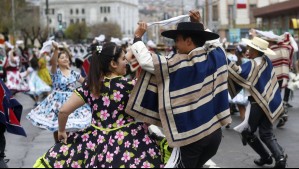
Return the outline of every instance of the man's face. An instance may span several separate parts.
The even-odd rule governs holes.
[[[253,59],[257,57],[258,55],[258,51],[253,48],[248,46],[249,50],[249,51],[248,55],[249,59]]]
[[[187,38],[185,41],[182,35],[178,35],[175,40],[175,43],[177,51],[179,54],[187,54],[191,51],[189,51],[189,47],[188,45]]]

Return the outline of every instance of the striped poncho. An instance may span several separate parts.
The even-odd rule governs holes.
[[[228,70],[229,70],[229,91],[232,97],[235,97],[243,88],[247,89],[255,100],[263,110],[267,116],[269,120],[273,123],[277,120],[284,111],[282,99],[275,71],[274,72],[273,66],[271,60],[267,56],[263,56],[263,62],[258,66],[256,62],[252,60],[238,67],[234,62],[230,62]]]
[[[270,47],[276,54],[277,55],[269,55],[270,60],[271,60],[274,67],[275,72],[279,81],[284,81],[282,88],[288,87],[287,86],[287,82],[289,79],[290,68],[293,67],[293,63],[292,62],[294,53],[294,49],[291,44],[290,39],[290,35],[288,34],[283,35],[285,36],[284,40],[282,42],[278,42],[277,44]]]
[[[231,123],[228,98],[227,81],[228,76],[226,56],[221,48],[217,48],[207,53],[203,48],[199,48],[188,55],[175,55],[168,60],[164,57],[156,55],[152,55],[155,69],[155,75],[145,72],[142,73],[132,93],[126,109],[126,112],[139,120],[162,127],[166,136],[168,142],[171,147],[179,147],[188,145],[204,138],[228,123]]]

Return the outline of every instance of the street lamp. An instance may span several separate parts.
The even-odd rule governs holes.
[[[57,18],[58,20],[59,25],[57,26],[59,26],[59,30],[62,30],[62,14],[58,14]]]
[[[57,16],[58,19],[58,22],[62,22],[62,14],[58,14],[58,18]]]
[[[47,25],[48,39],[50,35],[49,26],[49,2],[50,1],[46,0],[46,12],[45,10],[46,18]]]

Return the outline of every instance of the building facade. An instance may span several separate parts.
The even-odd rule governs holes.
[[[247,0],[243,1],[244,6],[240,7],[238,5],[239,0],[206,0],[205,5],[205,21],[211,30],[219,33],[222,41],[236,42],[241,40],[241,38],[248,37],[248,33],[251,28],[255,28],[257,24],[256,17],[255,19],[253,15],[252,10],[258,7],[260,0]]]
[[[255,17],[259,18],[260,22],[259,27],[257,28],[264,30],[273,30],[274,33],[279,34],[279,35],[284,33],[285,32],[289,32],[292,34],[294,34],[298,41],[298,30],[294,29],[293,30],[292,23],[292,19],[299,19],[299,1],[297,0],[285,0],[283,1],[278,1],[274,3],[270,4],[266,6],[262,6],[261,8],[258,8],[253,11]]]
[[[250,35],[248,33],[251,28],[262,28],[265,23],[253,13],[255,10],[261,8],[271,6],[271,5],[287,1],[289,0],[206,0],[205,5],[205,21],[213,31],[218,32],[220,35],[222,40],[224,39],[230,42],[240,41],[242,38],[246,38]],[[298,0],[293,0],[298,2]]]
[[[238,8],[237,5],[239,0],[196,0],[190,1],[178,0],[166,1],[158,0],[152,1],[144,0],[140,0],[140,16],[143,20],[150,21],[155,21],[169,18],[167,16],[173,17],[184,14],[188,14],[188,11],[192,9],[198,9],[202,15],[203,21],[208,28],[214,32],[219,33],[222,41],[226,40],[231,42],[238,41],[243,37],[248,36],[248,33],[251,28],[255,28],[257,23],[253,15],[252,10],[258,7],[258,5],[268,5],[266,4],[259,4],[264,0],[245,0],[246,6],[242,8]],[[152,32],[152,36],[154,40],[158,41],[161,30],[156,30]],[[163,6],[163,10],[160,10],[161,6]],[[155,29],[159,29],[156,26]]]
[[[45,0],[43,0],[40,5],[41,13],[41,22],[44,26],[48,24],[52,32],[61,29],[67,28],[70,24],[75,23],[85,22],[89,26],[100,23],[107,22],[117,23],[121,27],[122,31],[124,37],[132,37],[134,33],[136,27],[139,20],[138,13],[138,0],[49,0],[48,3],[48,16],[46,12],[47,5]]]

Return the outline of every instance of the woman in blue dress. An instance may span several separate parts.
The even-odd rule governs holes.
[[[51,60],[51,66],[52,64],[51,73],[51,77],[53,81],[53,92],[38,106],[34,109],[27,115],[27,119],[31,121],[33,125],[54,132],[54,136],[55,142],[58,142],[58,114],[60,109],[65,102],[69,99],[73,92],[76,88],[76,82],[80,82],[82,84],[84,81],[80,74],[70,69],[70,63],[71,57],[65,52],[59,52],[58,46],[56,43],[52,43],[55,49],[54,54]],[[83,129],[90,126],[92,116],[90,107],[86,104],[80,108],[74,111],[74,113],[70,117],[66,126],[67,131],[71,131]]]

